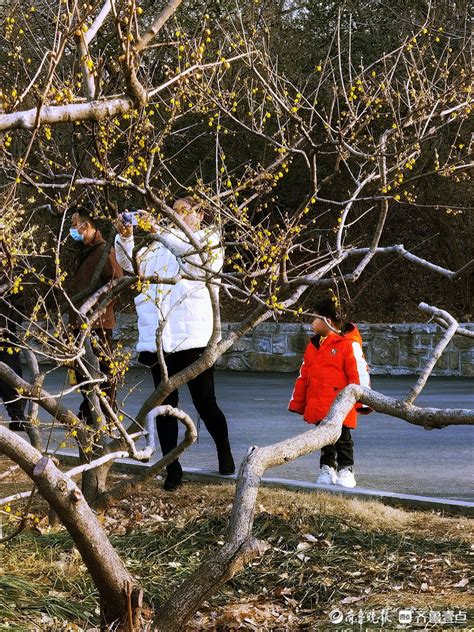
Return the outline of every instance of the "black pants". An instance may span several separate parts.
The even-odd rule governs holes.
[[[0,379],[0,395],[5,404],[9,416],[11,420],[25,420],[25,414],[26,400],[20,399],[18,394],[15,389],[5,382]],[[22,377],[22,369],[21,365],[20,354],[15,351],[13,354],[9,354],[6,349],[15,343],[5,341],[0,344],[5,349],[0,352],[0,360],[10,367],[18,376]]]
[[[341,435],[335,444],[326,446],[321,451],[320,466],[326,465],[339,470],[343,468],[354,466],[353,451],[353,443],[349,427],[343,426]]]
[[[226,418],[218,406],[215,395],[214,378],[214,367],[212,366],[187,383],[194,405],[215,443],[218,450],[224,450],[229,447],[228,431]],[[171,416],[157,416],[156,422],[159,441],[163,456],[177,446],[178,438],[178,422],[176,418]],[[167,354],[165,360],[169,376],[171,377],[197,360],[203,352],[205,348],[194,348]],[[138,361],[150,367],[155,387],[161,382],[161,372],[156,353],[148,352],[141,352]],[[178,407],[179,397],[178,389],[167,396],[163,403],[174,407]],[[176,460],[167,467],[168,473],[179,477],[182,473],[181,464]]]
[[[99,359],[99,363],[100,371],[108,378],[100,384],[101,389],[106,395],[112,407],[115,407],[116,382],[111,379],[109,365],[111,360],[107,360],[106,356],[111,354],[112,348],[112,331],[108,329],[97,329],[92,331],[92,335],[98,343],[98,347],[92,346],[94,353]],[[79,409],[78,417],[88,425],[93,426],[93,418],[88,397],[88,393],[92,391],[92,384],[82,386],[81,382],[86,381],[86,377],[81,374],[76,367],[75,371],[77,380],[83,399]],[[108,416],[106,411],[100,411],[106,420]],[[102,348],[104,357],[101,359],[101,349]]]

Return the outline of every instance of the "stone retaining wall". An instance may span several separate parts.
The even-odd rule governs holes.
[[[364,351],[372,373],[398,375],[418,373],[440,339],[443,331],[438,325],[411,323],[409,324],[360,324],[359,328],[364,342]],[[308,325],[272,322],[259,325],[256,329],[239,340],[217,363],[218,369],[242,371],[266,371],[285,372],[298,371],[303,353],[312,331]],[[474,376],[474,339],[456,336],[450,343],[435,367],[432,375],[443,376]],[[136,319],[133,315],[123,314],[118,316],[118,326],[115,337],[121,339],[125,345],[133,348],[136,340]],[[223,334],[237,326],[232,323],[223,323]],[[474,331],[474,325],[462,325]]]

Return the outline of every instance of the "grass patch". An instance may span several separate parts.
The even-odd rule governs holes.
[[[254,534],[270,544],[267,554],[246,568],[205,604],[189,626],[188,630],[223,629],[258,629],[279,630],[328,628],[328,612],[336,607],[358,610],[407,607],[444,610],[468,610],[474,606],[467,585],[472,524],[468,519],[394,509],[377,503],[343,499],[318,493],[308,494],[262,488],[256,513]],[[204,485],[188,483],[174,495],[165,495],[158,483],[151,483],[146,490],[112,508],[101,520],[128,569],[139,578],[149,603],[157,608],[199,564],[206,552],[222,545],[234,489],[232,485]],[[76,630],[90,630],[97,626],[97,597],[89,575],[66,532],[40,534],[30,531],[0,548],[0,630],[61,630],[76,624]]]

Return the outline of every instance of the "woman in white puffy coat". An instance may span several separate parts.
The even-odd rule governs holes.
[[[161,382],[161,374],[157,353],[157,332],[159,325],[165,321],[161,334],[161,340],[169,376],[174,375],[197,360],[207,346],[213,330],[213,314],[209,293],[199,266],[202,262],[199,254],[190,254],[194,249],[183,232],[173,229],[159,231],[162,242],[156,241],[138,252],[137,259],[140,275],[148,277],[154,275],[171,279],[181,272],[196,279],[180,279],[175,283],[145,284],[145,288],[135,299],[138,321],[139,340],[137,346],[139,361],[151,369],[155,387]],[[217,405],[214,386],[214,367],[210,367],[187,384],[197,411],[216,444],[220,474],[231,474],[236,470],[230,448],[226,418]],[[176,201],[173,207],[192,231],[195,239],[208,249],[206,268],[219,273],[223,266],[224,254],[217,231],[210,228],[201,228],[203,214],[190,198],[184,198]],[[134,272],[131,260],[134,246],[133,227],[118,220],[117,227],[119,231],[115,245],[117,260],[124,270]],[[168,454],[178,443],[178,421],[172,416],[160,416],[156,418],[158,436],[163,454]],[[168,465],[164,488],[169,491],[177,489],[182,483],[182,470],[179,460]],[[178,403],[178,390],[167,397],[163,403],[176,407]]]

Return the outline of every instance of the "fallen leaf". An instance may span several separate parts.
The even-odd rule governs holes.
[[[309,561],[310,558],[306,556],[302,553],[298,553],[296,556],[297,558],[303,562],[305,562]]]
[[[309,542],[313,542],[313,543],[318,541],[318,538],[311,534],[307,533],[302,536],[305,540]]]
[[[277,587],[275,590],[275,595],[278,596],[287,595],[292,593],[292,589],[287,587]]]
[[[299,542],[297,546],[297,551],[305,551],[311,548],[312,548],[312,544],[309,542]]]
[[[453,585],[454,588],[463,588],[469,583],[469,579],[468,578],[464,578],[456,584]]]
[[[156,522],[164,522],[167,520],[158,514],[152,514],[148,516],[150,519]]]
[[[365,596],[363,595],[361,596],[350,596],[345,598],[340,601],[341,604],[348,604],[355,603],[363,599],[364,599]]]

